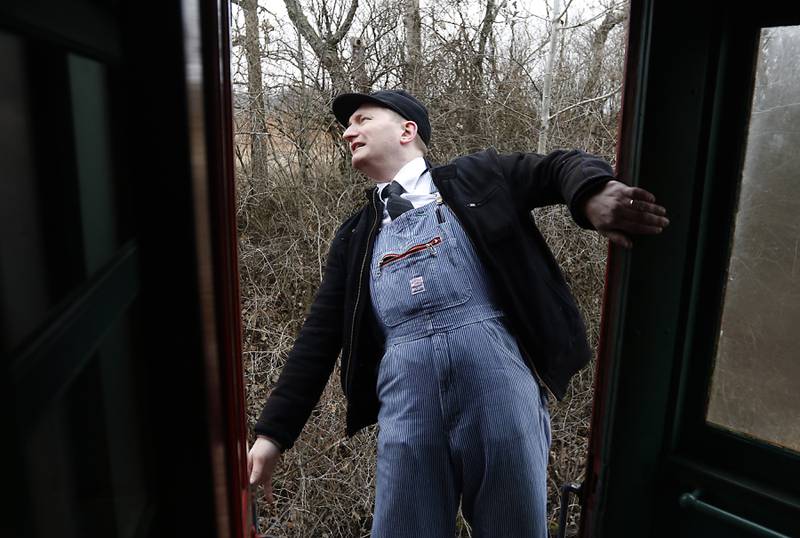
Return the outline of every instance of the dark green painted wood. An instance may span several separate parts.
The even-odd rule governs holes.
[[[692,252],[685,247],[695,243],[693,236],[695,205],[694,195],[704,164],[704,139],[710,90],[708,72],[714,65],[715,51],[710,45],[709,29],[704,23],[709,14],[700,5],[692,10],[695,16],[686,18],[686,6],[658,4],[653,10],[641,106],[641,132],[630,135],[640,140],[632,150],[638,153],[632,158],[638,165],[636,184],[654,193],[660,203],[668,208],[671,225],[661,236],[639,239],[629,255],[627,274],[621,291],[625,305],[615,339],[616,369],[612,423],[607,448],[602,533],[609,536],[627,535],[644,536],[649,534],[654,514],[664,437],[674,406],[671,391],[676,356],[680,354],[681,329],[684,324],[688,279],[686,268],[692,266]],[[674,39],[679,27],[681,39]]]
[[[769,2],[757,12],[728,13],[701,2],[645,2],[632,9],[642,30],[641,57],[627,76],[640,78],[636,107],[623,113],[636,115],[620,144],[625,164],[620,173],[627,180],[653,192],[660,203],[668,208],[671,224],[661,237],[640,239],[630,253],[613,252],[605,316],[612,316],[605,339],[608,384],[600,395],[605,409],[597,507],[590,516],[595,536],[737,536],[740,531],[703,513],[688,513],[679,506],[680,495],[701,488],[715,506],[783,534],[800,536],[799,465],[796,455],[707,425],[704,419],[708,385],[719,327],[719,318],[746,131],[759,31],[762,26],[800,22],[800,9]]]

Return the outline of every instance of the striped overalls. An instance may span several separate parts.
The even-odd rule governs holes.
[[[550,426],[545,397],[526,365],[495,301],[488,279],[467,236],[447,206],[433,202],[403,214],[381,229],[376,239],[371,266],[370,285],[373,309],[386,337],[386,349],[379,368],[377,390],[380,401],[376,500],[372,538],[453,538],[459,501],[476,538],[546,537],[546,470],[550,440]]]

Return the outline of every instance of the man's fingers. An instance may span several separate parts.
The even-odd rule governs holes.
[[[262,485],[264,489],[264,494],[267,501],[271,504],[274,499],[272,491],[272,476],[277,463],[280,458],[280,450],[277,444],[265,437],[259,436],[248,454],[249,479],[250,485]]]
[[[263,461],[254,461],[250,466],[250,476],[249,481],[251,485],[258,484],[261,478],[263,469]]]
[[[640,200],[631,199],[627,204],[627,208],[636,211],[647,214],[652,214],[660,216],[666,216],[666,207]]]
[[[272,467],[269,462],[259,458],[253,458],[252,472],[251,472],[249,481],[251,485],[262,485],[266,501],[270,504],[274,502],[274,498],[272,490]]]
[[[655,196],[650,192],[638,187],[628,187],[623,191],[625,195],[630,199],[643,201],[651,203],[654,203],[656,200]]]
[[[274,502],[274,499],[272,491],[271,477],[271,473],[266,473],[266,477],[262,472],[264,466],[256,464],[250,476],[250,485],[259,485],[263,476],[265,479],[262,484],[266,501],[270,504]]]
[[[665,217],[654,213],[641,211],[634,209],[623,209],[623,218],[619,222],[617,227],[621,227],[628,231],[633,231],[625,226],[627,224],[644,225],[661,228],[663,229],[669,225],[669,220]]]
[[[631,234],[640,235],[653,235],[662,233],[664,227],[649,225],[630,221],[622,223],[615,228],[615,230]]]
[[[627,199],[627,203],[621,201],[608,215],[608,219],[597,227],[608,230],[619,230],[627,233],[642,234],[654,234],[659,233],[671,223],[666,216],[666,209],[661,206],[641,200]]]

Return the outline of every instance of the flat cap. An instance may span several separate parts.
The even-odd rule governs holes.
[[[351,115],[363,104],[370,103],[393,110],[406,120],[414,121],[417,126],[417,132],[426,145],[430,144],[431,128],[427,110],[423,104],[413,96],[404,90],[381,90],[369,94],[357,93],[347,93],[337,96],[332,103],[332,109],[335,116],[340,123],[346,127]]]

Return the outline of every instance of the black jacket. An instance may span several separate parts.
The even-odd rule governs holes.
[[[583,227],[591,226],[578,209],[586,195],[614,177],[607,162],[579,151],[558,151],[545,155],[519,153],[499,155],[492,149],[455,159],[451,164],[431,169],[433,181],[467,233],[492,281],[501,307],[532,371],[559,400],[564,396],[570,377],[591,359],[583,321],[555,260],[533,220],[531,208],[566,202],[576,222]],[[323,280],[278,381],[266,403],[254,431],[280,443],[284,449],[291,447],[318,401],[341,349],[341,382],[347,401],[347,435],[376,422],[379,405],[376,394],[377,367],[383,354],[383,342],[373,314],[369,292],[369,268],[374,240],[380,221],[375,187],[368,191],[369,202],[341,226],[332,242]]]

